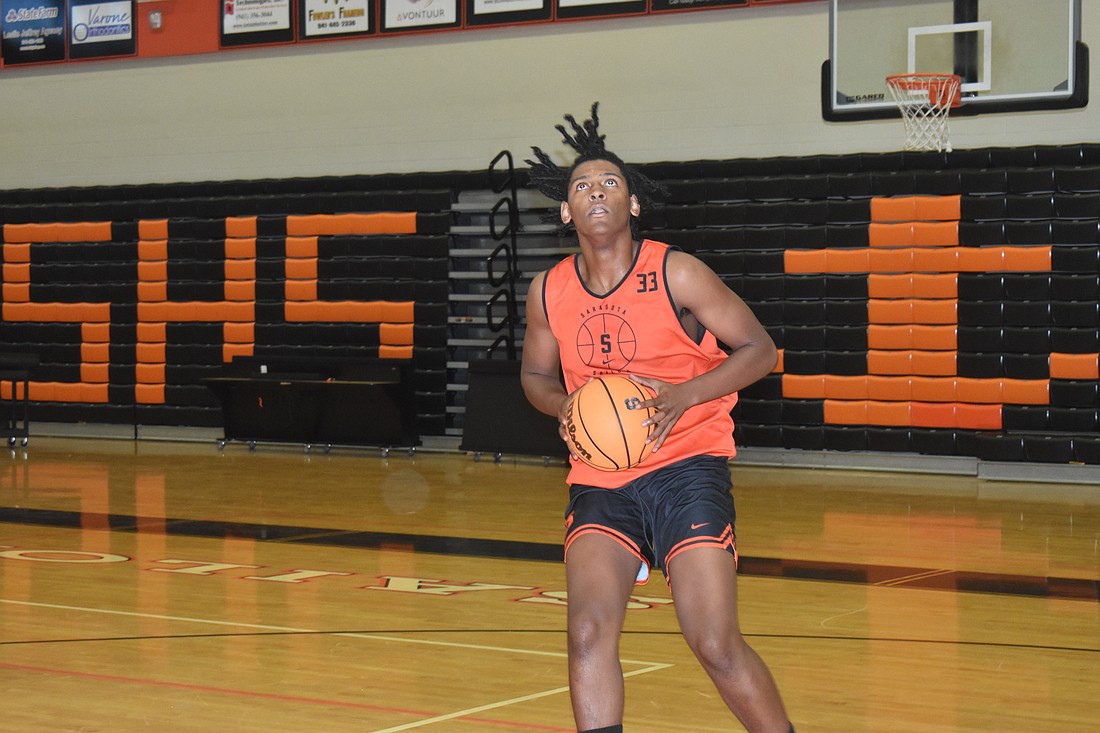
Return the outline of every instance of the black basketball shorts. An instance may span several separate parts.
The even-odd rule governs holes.
[[[641,560],[637,584],[647,583],[650,567],[660,568],[670,583],[668,564],[671,558],[684,551],[697,547],[720,547],[737,557],[734,529],[736,516],[728,460],[723,457],[704,455],[689,458],[649,473],[617,489],[572,484],[566,516],[565,552],[567,563],[570,544],[579,537],[591,533],[599,533],[614,539]]]

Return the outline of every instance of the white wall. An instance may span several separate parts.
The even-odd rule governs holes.
[[[817,2],[648,17],[248,50],[161,60],[126,60],[0,70],[0,188],[6,188],[477,169],[506,147],[522,162],[532,143],[559,151],[554,127],[566,111],[585,116],[592,101],[599,100],[610,147],[630,162],[897,150],[905,139],[899,120],[827,124],[820,116],[820,68],[828,53],[828,4]],[[957,118],[950,127],[955,148],[1080,142],[1100,140],[1100,101],[1082,110]],[[1083,40],[1100,50],[1100,13],[1092,14],[1084,14]]]

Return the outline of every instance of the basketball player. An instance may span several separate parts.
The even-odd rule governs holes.
[[[775,346],[753,313],[707,266],[691,255],[636,236],[636,218],[660,186],[631,169],[605,148],[595,105],[583,126],[567,114],[572,131],[558,124],[563,140],[578,154],[570,169],[559,168],[539,147],[532,148],[538,161],[529,161],[531,183],[560,203],[561,222],[576,233],[581,251],[535,277],[528,293],[521,377],[527,399],[540,411],[558,417],[562,436],[572,392],[591,378],[608,373],[626,374],[654,391],[650,455],[637,467],[615,472],[600,471],[580,462],[572,449],[565,543],[568,604],[568,663],[572,708],[581,733],[621,733],[624,710],[624,683],[619,658],[619,640],[632,587],[647,580],[651,566],[662,569],[669,584],[682,633],[728,707],[750,733],[791,733],[793,729],[768,668],[742,637],[737,616],[735,517],[728,460],[734,455],[731,412],[738,391],[769,373],[778,361]]]

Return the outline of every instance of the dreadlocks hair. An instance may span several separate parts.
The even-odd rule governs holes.
[[[571,130],[560,124],[554,127],[561,133],[563,141],[578,154],[569,168],[561,168],[539,147],[531,146],[536,160],[525,160],[529,167],[529,183],[546,196],[556,201],[567,200],[569,182],[575,169],[583,163],[594,160],[608,161],[617,166],[623,173],[629,194],[636,195],[643,211],[647,210],[656,200],[667,196],[667,188],[625,164],[621,158],[606,148],[605,135],[599,134],[598,101],[592,104],[590,119],[579,124],[572,114],[563,115]],[[632,217],[630,223],[633,237],[638,238],[638,228],[637,217]],[[550,214],[545,218],[549,221],[559,220],[556,214]],[[563,232],[571,231],[572,224],[561,227]]]

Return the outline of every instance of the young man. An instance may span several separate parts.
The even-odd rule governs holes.
[[[742,638],[737,615],[735,517],[728,461],[734,454],[731,412],[737,392],[770,372],[777,360],[775,345],[748,307],[701,261],[668,245],[635,237],[635,220],[658,185],[633,171],[605,148],[595,105],[583,126],[567,115],[572,131],[556,127],[578,155],[570,170],[560,168],[536,146],[530,181],[547,195],[559,201],[562,224],[575,229],[581,251],[535,277],[528,293],[521,379],[527,398],[540,411],[558,417],[562,436],[572,393],[591,378],[608,373],[627,374],[653,391],[652,453],[637,467],[618,472],[597,471],[572,456],[565,538],[570,691],[575,720],[581,733],[617,733],[623,730],[624,684],[619,658],[619,641],[632,586],[647,579],[651,565],[664,570],[684,637],[730,709],[750,733],[788,733],[793,730],[768,668]]]

